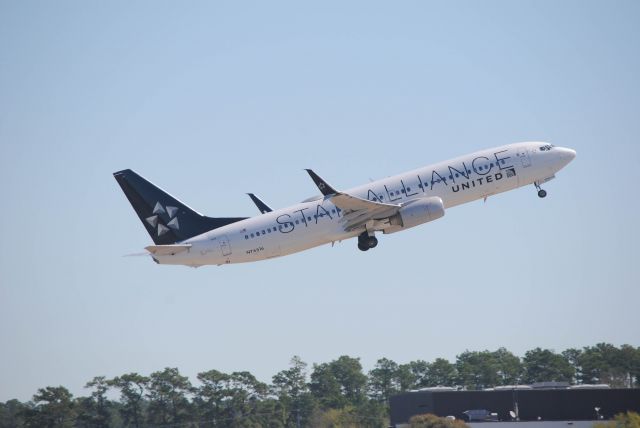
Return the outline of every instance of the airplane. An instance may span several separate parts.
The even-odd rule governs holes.
[[[577,154],[574,150],[542,142],[523,142],[484,150],[375,181],[348,190],[338,190],[310,169],[306,170],[321,194],[289,207],[273,210],[253,194],[248,193],[262,214],[254,217],[207,217],[197,212],[128,168],[113,174],[155,244],[144,248],[157,264],[185,265],[193,267],[251,262],[285,256],[322,245],[357,237],[357,246],[362,252],[378,246],[377,232],[390,234],[406,230],[441,218],[449,208],[528,185],[534,184],[540,199],[548,194],[540,186],[554,178],[555,174],[571,162]]]

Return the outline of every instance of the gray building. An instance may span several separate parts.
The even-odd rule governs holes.
[[[390,417],[392,426],[400,426],[407,423],[413,415],[430,413],[442,417],[451,416],[471,422],[484,420],[483,425],[488,427],[491,421],[511,422],[516,421],[595,421],[599,419],[609,419],[620,412],[633,411],[640,412],[640,389],[578,388],[569,388],[549,385],[549,389],[525,387],[511,387],[482,391],[430,390],[422,390],[395,395],[390,398]],[[482,414],[487,415],[483,420]]]

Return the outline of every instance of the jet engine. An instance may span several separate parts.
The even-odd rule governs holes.
[[[445,212],[442,199],[439,197],[428,197],[411,200],[402,205],[398,213],[389,218],[390,227],[384,229],[385,234],[397,232],[403,230],[428,222],[438,219],[444,216]]]

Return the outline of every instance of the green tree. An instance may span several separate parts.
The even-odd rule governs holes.
[[[444,358],[437,358],[433,363],[429,364],[427,370],[423,386],[429,387],[444,386],[455,386],[457,374],[455,365],[454,365]]]
[[[389,397],[399,390],[398,377],[398,364],[393,361],[386,358],[383,358],[378,360],[374,368],[369,373],[369,388],[371,397],[376,400],[383,403],[388,403]]]
[[[521,359],[503,347],[502,347],[492,353],[493,364],[495,365],[497,377],[498,379],[496,385],[512,385],[520,383],[523,369]]]
[[[583,352],[579,349],[573,348],[569,348],[561,353],[564,359],[569,363],[573,370],[574,375],[573,379],[573,383],[579,383],[582,377],[582,373],[580,363],[580,359]]]
[[[314,407],[313,398],[310,393],[307,381],[307,364],[301,360],[299,356],[294,356],[291,360],[289,369],[278,372],[272,379],[272,388],[273,392],[278,398],[281,417],[281,423],[285,426],[309,426],[308,421],[311,416]]]
[[[260,402],[265,399],[268,393],[268,388],[266,384],[258,381],[252,374],[246,371],[234,372],[230,374],[228,391],[230,399],[229,404],[233,411],[232,418],[231,427],[242,427],[257,423],[260,418],[258,413]]]
[[[210,371],[198,373],[196,378],[200,381],[201,386],[195,389],[194,403],[198,411],[199,424],[204,427],[215,426],[218,421],[229,417],[231,413],[227,413],[227,407],[224,402],[230,395],[229,387],[230,375],[214,370],[208,370]]]
[[[487,351],[477,352],[466,351],[457,356],[456,365],[459,382],[463,385],[470,389],[481,389],[494,386],[515,384],[519,382],[522,370],[520,359],[504,348],[500,348],[494,352]]]
[[[282,422],[280,404],[278,400],[271,397],[269,397],[258,401],[255,413],[251,418],[251,424],[257,428],[286,428],[286,425]],[[309,424],[302,424],[299,426],[303,427],[310,426]],[[294,427],[297,425],[288,425]]]
[[[322,363],[320,364],[314,364],[312,373],[311,374],[310,389],[315,398],[323,409],[333,408],[335,409],[345,407],[346,401],[341,391],[340,383],[332,371],[331,363]]]
[[[625,344],[620,347],[620,365],[622,370],[625,374],[626,382],[626,387],[632,388],[636,385],[640,386],[640,348],[635,348],[629,344]]]
[[[310,389],[323,408],[342,408],[348,405],[357,406],[366,400],[365,390],[366,390],[367,379],[366,375],[362,372],[362,367],[358,358],[354,358],[347,356],[341,356],[336,360],[326,363],[315,365],[311,376]]]
[[[621,387],[626,385],[626,369],[623,365],[621,351],[613,345],[606,343],[600,343],[590,347],[585,347],[582,352],[579,359],[579,363],[581,367],[581,382],[587,384],[602,383],[606,383],[616,387]]]
[[[85,385],[85,388],[94,388],[90,397],[84,397],[76,400],[77,406],[77,421],[84,427],[105,428],[111,426],[111,414],[110,410],[111,404],[105,395],[110,387],[109,383],[104,376],[94,377],[94,378]]]
[[[427,363],[423,361],[413,361],[406,364],[400,364],[397,371],[396,376],[399,389],[402,392],[412,390],[417,388],[419,381],[424,376],[421,372],[420,374],[416,373],[415,365],[418,364],[423,363],[427,366]]]
[[[75,408],[72,394],[64,387],[59,386],[57,387],[48,387],[39,389],[37,393],[33,396],[32,405],[27,408],[24,413],[25,426],[29,427],[46,428],[62,428],[73,427],[75,420]]]
[[[17,399],[13,399],[4,403],[0,403],[0,428],[22,428],[24,425],[23,414],[26,410],[26,406]]]
[[[142,376],[136,373],[129,373],[113,379],[109,381],[109,385],[113,386],[120,391],[120,399],[121,405],[120,412],[126,426],[131,426],[136,428],[140,428],[143,424],[144,420],[144,394],[149,381],[148,377]]]
[[[536,348],[526,352],[523,361],[524,374],[523,379],[523,383],[531,383],[549,381],[562,381],[571,382],[575,375],[574,369],[568,361],[561,355],[547,349]]]
[[[149,377],[149,382],[147,388],[147,397],[149,400],[149,409],[147,417],[148,421],[153,424],[178,424],[188,421],[190,412],[189,403],[187,396],[191,391],[191,385],[187,377],[180,375],[178,368],[171,368],[167,367],[162,371],[153,372]]]

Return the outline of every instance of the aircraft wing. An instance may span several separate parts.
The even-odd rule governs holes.
[[[153,245],[145,247],[145,249],[154,255],[160,255],[158,256],[167,255],[174,255],[188,250],[193,246],[190,244],[176,244],[172,245]]]
[[[349,194],[337,191],[313,171],[307,168],[307,171],[325,197],[325,199],[329,199],[334,205],[343,211],[342,220],[346,231],[350,231],[369,223],[384,220],[398,213],[401,205],[390,204],[363,199]]]

